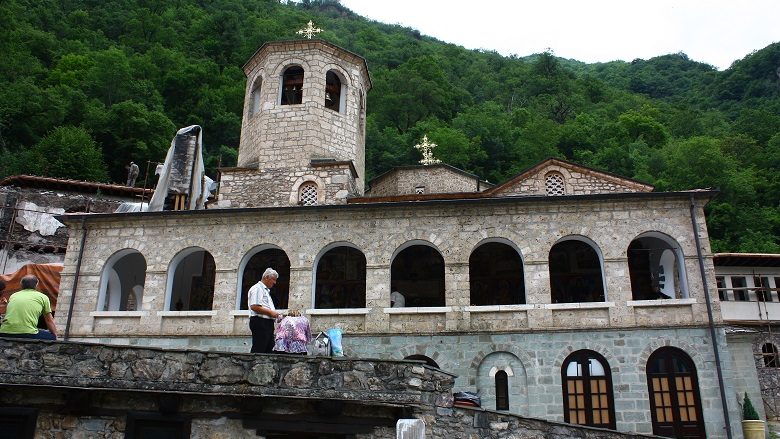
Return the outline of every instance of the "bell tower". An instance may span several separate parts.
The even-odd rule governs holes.
[[[345,203],[346,197],[363,195],[365,183],[365,134],[366,94],[372,85],[365,60],[360,56],[325,41],[314,39],[266,42],[243,67],[247,81],[237,167],[223,170],[219,207],[246,207]]]

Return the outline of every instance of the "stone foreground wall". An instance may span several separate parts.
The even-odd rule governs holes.
[[[250,424],[261,416],[282,417],[294,414],[303,422],[316,415],[307,404],[320,400],[339,400],[348,403],[344,410],[348,416],[367,418],[403,415],[424,420],[427,437],[482,438],[593,438],[610,439],[647,437],[518,417],[479,409],[453,408],[450,403],[452,376],[418,363],[363,360],[336,360],[328,358],[275,355],[246,355],[176,351],[56,342],[0,340],[0,348],[5,354],[0,360],[0,388],[14,387],[12,391],[0,391],[0,414],[9,407],[39,409],[36,430],[37,438],[88,437],[121,438],[125,430],[128,412],[157,413],[165,412],[190,420],[192,438],[257,438]],[[356,436],[365,439],[395,438],[394,428],[379,426],[370,433]]]

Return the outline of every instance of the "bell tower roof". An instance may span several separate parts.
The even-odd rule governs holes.
[[[317,49],[334,56],[343,59],[356,65],[361,65],[365,78],[365,91],[369,91],[372,87],[372,83],[366,60],[361,56],[329,42],[316,38],[314,39],[294,39],[270,41],[263,44],[246,62],[242,67],[245,75],[249,76],[256,66],[262,63],[264,59],[273,53]]]

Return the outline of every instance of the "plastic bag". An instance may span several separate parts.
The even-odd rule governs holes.
[[[331,356],[331,345],[330,340],[324,332],[320,332],[312,341],[312,355],[319,356]]]
[[[342,333],[343,333],[341,328],[332,328],[327,330],[327,336],[330,340],[331,348],[331,354],[338,357],[343,356],[342,337]]]

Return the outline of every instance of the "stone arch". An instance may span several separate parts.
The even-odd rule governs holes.
[[[421,355],[414,354],[403,358],[405,359],[403,360],[409,360],[424,361],[428,366],[440,369],[440,367],[437,362],[429,357],[422,355]]]
[[[315,258],[312,269],[312,308],[364,308],[366,295],[366,256],[359,247],[349,241],[336,241],[322,248]],[[319,267],[327,262],[328,266]],[[327,274],[322,270],[328,270]]]
[[[274,244],[261,244],[252,248],[242,257],[237,270],[236,309],[248,309],[247,302],[247,295],[249,288],[261,279],[262,274],[266,267],[261,265],[269,265],[279,273],[277,281],[271,292],[275,307],[279,309],[288,309],[290,274],[290,261],[286,251]],[[265,258],[258,260],[257,256],[264,253]],[[246,272],[249,268],[251,273]]]
[[[548,264],[550,277],[551,303],[603,302],[608,300],[607,284],[605,274],[603,253],[598,245],[591,239],[582,235],[567,235],[557,240],[552,246],[548,255]]]
[[[420,356],[429,358],[439,365],[441,370],[446,370],[446,367],[442,367],[440,358],[441,356],[438,351],[434,350],[429,344],[421,343],[422,344],[407,345],[397,350],[394,356],[398,359],[405,359],[414,356]]]
[[[522,252],[515,243],[507,239],[498,237],[484,238],[473,248],[468,260],[470,300],[470,305],[499,305],[526,304],[526,289],[524,277],[524,268]]]
[[[132,248],[125,248],[114,253],[107,259],[102,270],[101,274],[97,307],[97,311],[129,311],[140,310],[142,302],[147,266],[146,260],[141,252]]]
[[[683,253],[681,247],[677,241],[669,235],[656,231],[647,231],[636,236],[628,246],[627,255],[632,291],[632,299],[637,300],[649,300],[663,298],[689,298],[689,293]]]
[[[300,196],[300,190],[302,185],[306,183],[313,183],[316,187],[316,192],[317,204],[321,205],[325,203],[325,183],[321,178],[315,175],[310,174],[299,177],[292,186],[290,194],[290,205],[298,205],[301,203]]]
[[[433,307],[445,305],[445,262],[443,256],[437,247],[429,241],[419,240],[411,240],[404,243],[395,250],[390,265],[390,279],[391,291],[399,291],[405,297],[405,307]]]
[[[507,375],[507,387],[508,407],[507,411],[522,415],[528,415],[529,410],[528,401],[527,373],[522,360],[517,356],[510,352],[502,350],[498,350],[489,353],[483,357],[477,366],[473,369],[476,374],[475,385],[482,398],[482,407],[498,411],[497,402],[498,389],[496,389],[495,376],[498,371],[504,371]]]
[[[576,346],[570,345],[558,352],[553,361],[553,366],[558,370],[560,370],[565,360],[574,352],[583,350],[587,350],[595,352],[602,356],[607,361],[610,366],[610,370],[613,376],[619,376],[621,367],[619,359],[614,354],[614,352],[605,345],[601,343],[589,341],[579,342]]]
[[[165,304],[165,311],[191,311],[212,310],[216,269],[215,261],[211,253],[200,247],[188,247],[176,254],[170,262],[167,273]]]
[[[248,110],[248,116],[252,117],[260,113],[262,109],[262,97],[263,73],[261,70],[251,81],[249,89]]]
[[[340,114],[346,114],[347,102],[347,98],[350,87],[350,82],[347,74],[345,74],[341,68],[335,65],[332,65],[325,68],[325,107],[330,109]]]
[[[275,70],[275,72],[279,79],[278,95],[276,101],[278,105],[296,105],[303,104],[308,93],[305,91],[308,89],[307,78],[311,75],[311,70],[306,62],[297,58],[293,58],[280,63]]]
[[[637,357],[636,366],[638,373],[647,374],[647,364],[650,357],[654,352],[661,348],[670,347],[678,349],[685,353],[693,362],[697,371],[708,370],[705,366],[705,359],[693,344],[680,339],[659,338],[649,339],[648,343]]]

